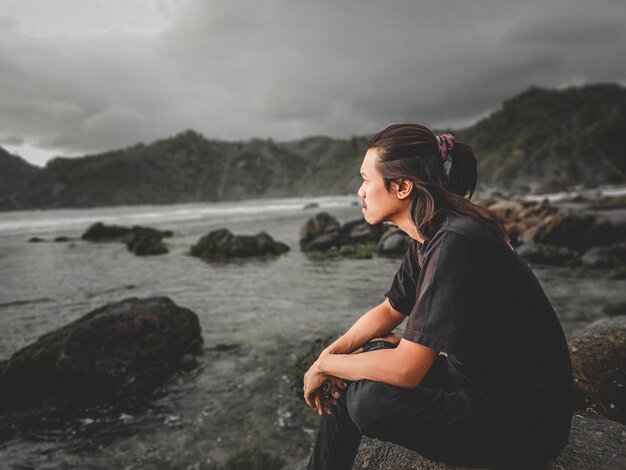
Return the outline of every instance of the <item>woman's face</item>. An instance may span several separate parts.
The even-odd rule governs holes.
[[[406,202],[397,197],[394,184],[390,193],[385,187],[383,178],[376,167],[376,163],[378,160],[378,151],[374,148],[369,148],[363,160],[360,171],[363,179],[363,183],[359,189],[358,194],[362,202],[362,212],[366,221],[371,224],[375,224],[386,221],[392,221],[406,209]]]

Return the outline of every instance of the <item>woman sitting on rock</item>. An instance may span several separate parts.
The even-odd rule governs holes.
[[[568,349],[561,325],[538,280],[509,244],[505,230],[491,213],[469,201],[476,187],[476,160],[470,147],[448,134],[437,136],[421,125],[393,125],[373,137],[360,169],[364,181],[358,192],[366,221],[372,225],[388,220],[414,239],[387,293],[386,300],[363,315],[345,334],[324,350],[304,377],[304,399],[323,416],[309,469],[350,470],[362,435],[392,442],[413,450],[428,458],[459,466],[530,469],[543,467],[558,455],[568,441],[572,412],[572,375]],[[390,332],[407,319],[402,338]]]

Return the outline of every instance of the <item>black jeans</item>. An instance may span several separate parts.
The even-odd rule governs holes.
[[[351,470],[362,435],[394,443],[418,452],[425,457],[452,465],[511,469],[515,468],[534,469],[543,468],[550,460],[531,449],[512,441],[510,435],[499,430],[474,393],[459,386],[453,371],[445,356],[440,355],[417,389],[407,389],[368,380],[362,380],[350,383],[347,390],[332,409],[332,415],[323,414],[315,446],[309,462],[308,470]],[[391,343],[377,339],[364,347],[364,353],[374,350],[395,347]]]

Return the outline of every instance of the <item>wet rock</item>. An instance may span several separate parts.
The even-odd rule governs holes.
[[[45,242],[45,239],[35,236],[28,239],[29,244],[30,243],[36,243]]]
[[[155,229],[136,228],[124,237],[125,243],[128,251],[140,256],[165,254],[169,252],[167,247],[162,240],[163,234]]]
[[[289,246],[281,242],[275,240],[265,232],[260,232],[256,235],[252,236],[240,235],[234,235],[226,228],[213,231],[203,237],[194,245],[190,248],[190,254],[207,260],[216,259],[243,258],[255,256],[276,255],[289,251]]]
[[[110,225],[106,225],[101,222],[96,222],[89,227],[81,236],[81,239],[88,241],[105,241],[118,240],[130,233],[130,228],[122,226]]]
[[[68,413],[85,407],[107,403],[119,404],[145,398],[180,368],[182,358],[187,354],[197,350],[202,341],[198,317],[192,311],[178,306],[167,297],[130,298],[95,309],[72,323],[41,337],[35,342],[16,352],[2,368],[0,378],[0,416],[40,409],[61,409]]]
[[[606,470],[614,470],[621,469],[626,461],[626,426],[600,417],[583,415],[574,415],[569,443],[558,458],[549,465],[545,470],[576,470],[583,469]],[[447,470],[455,469],[462,470],[463,468],[429,460],[412,451],[394,444],[364,438],[354,463],[353,470]]]
[[[578,251],[583,251],[593,246],[606,245],[618,242],[626,235],[624,227],[614,225],[604,218],[589,214],[580,214],[568,209],[563,209],[551,206],[545,202],[540,203],[515,200],[501,200],[488,204],[488,209],[495,214],[507,230],[514,242],[520,241],[528,243],[544,244],[562,246]]]
[[[338,251],[338,255],[343,258],[364,259],[371,259],[376,251],[376,245],[373,243],[367,243],[369,244],[349,245],[345,245],[341,247]]]
[[[403,231],[395,227],[391,227],[382,236],[378,244],[378,253],[387,256],[403,256],[407,251],[411,242],[411,238]]]
[[[126,242],[128,237],[134,236],[134,234],[139,233],[143,235],[153,234],[162,237],[171,237],[174,233],[168,229],[164,231],[149,227],[139,226],[135,226],[129,227],[113,225],[106,225],[101,222],[97,222],[92,225],[81,235],[81,240],[97,242],[112,241],[121,241]]]
[[[525,243],[515,249],[519,255],[531,263],[554,265],[571,265],[579,263],[577,253],[565,247],[556,246],[531,243]]]
[[[602,268],[623,266],[626,265],[626,243],[622,242],[608,246],[597,246],[590,249],[584,253],[581,259],[583,266],[593,268]]]
[[[576,390],[576,406],[578,410],[592,411],[626,425],[626,395],[625,391],[626,379],[626,316],[618,316],[613,318],[603,319],[593,323],[584,334],[570,341],[570,352]]]
[[[69,237],[65,236],[57,236],[59,237],[55,237],[53,241],[59,243],[67,242],[71,240]]]
[[[312,251],[323,251],[333,247],[340,247],[342,244],[342,239],[341,226],[338,220],[334,217],[325,212],[320,212],[306,222],[302,227],[300,231],[300,244],[301,250],[305,252]]]
[[[319,207],[319,203],[313,202],[309,202],[311,203],[308,203],[303,206],[303,210],[305,210],[317,208]]]
[[[618,303],[612,303],[608,304],[603,308],[603,312],[609,317],[624,316],[626,315],[626,302],[620,302]]]

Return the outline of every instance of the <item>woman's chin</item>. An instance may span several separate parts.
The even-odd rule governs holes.
[[[367,209],[363,208],[362,211],[363,217],[367,223],[368,222],[370,225],[374,225],[377,223],[374,219],[371,214],[368,214]]]

